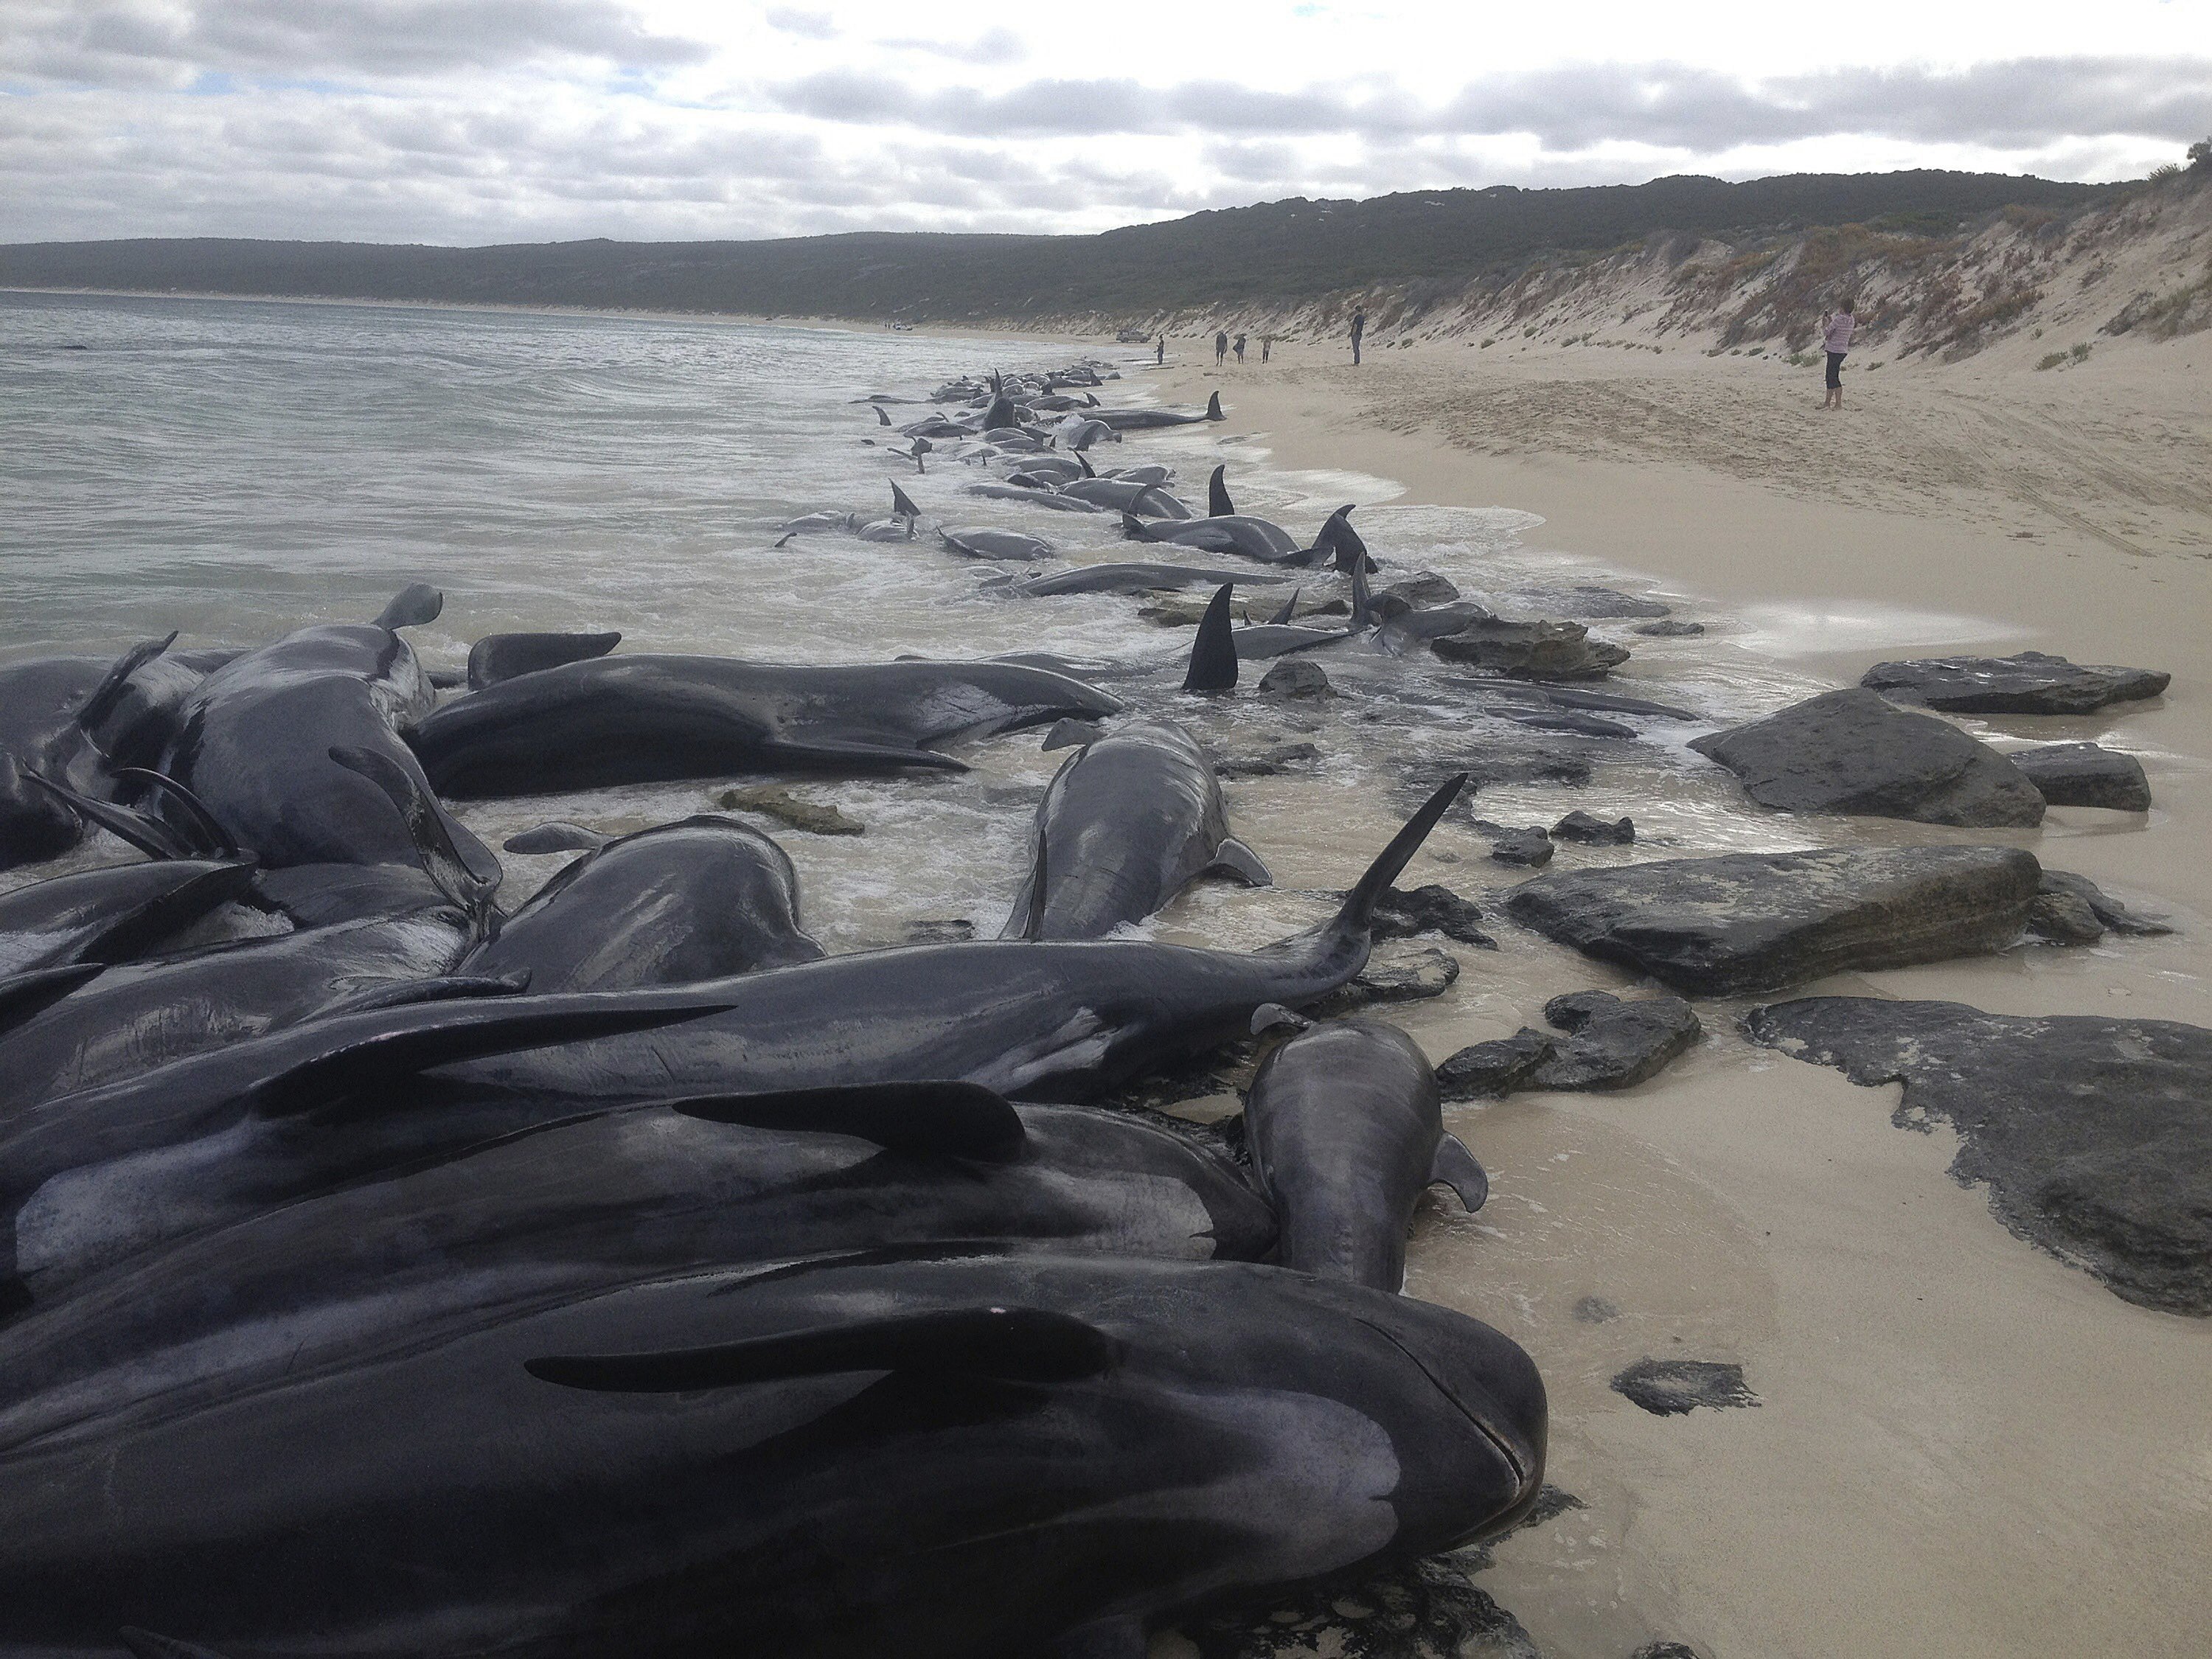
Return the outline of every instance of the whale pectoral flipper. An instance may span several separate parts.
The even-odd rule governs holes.
[[[441,590],[427,584],[415,583],[402,590],[389,602],[373,624],[388,630],[427,623],[436,619],[442,611],[445,597]]]
[[[1015,1307],[978,1307],[879,1318],[696,1348],[631,1355],[549,1356],[526,1360],[524,1368],[540,1381],[589,1391],[623,1393],[680,1392],[854,1371],[881,1371],[1038,1382],[1068,1382],[1107,1372],[1117,1363],[1121,1344],[1087,1322],[1050,1310]]]
[[[196,793],[167,775],[149,768],[125,767],[117,769],[116,776],[137,781],[167,795],[190,820],[204,848],[228,856],[245,856],[231,834]]]
[[[915,767],[964,772],[969,769],[965,762],[916,746],[909,741],[851,739],[840,740],[816,739],[802,743],[777,740],[768,751],[772,757],[796,763],[820,764],[823,766],[873,769],[887,767]]]
[[[885,1084],[691,1097],[667,1102],[671,1109],[684,1116],[759,1129],[841,1134],[870,1141],[889,1151],[1002,1162],[1018,1155],[1028,1138],[1022,1119],[1002,1096],[979,1085],[952,1081]]]
[[[197,857],[204,850],[191,844],[174,828],[150,815],[82,793],[26,767],[17,772],[21,780],[55,799],[85,822],[102,828],[157,861]]]
[[[140,641],[122,655],[79,708],[73,719],[79,729],[88,732],[112,711],[131,675],[146,663],[161,655],[175,641],[179,634],[173,630],[165,638]]]
[[[1218,848],[1210,870],[1231,876],[1252,886],[1273,886],[1273,877],[1265,864],[1255,852],[1239,840],[1231,837],[1224,840]]]
[[[1464,1144],[1448,1133],[1440,1139],[1431,1166],[1429,1183],[1449,1186],[1470,1213],[1480,1210],[1489,1193],[1487,1174]]]
[[[470,865],[455,843],[445,814],[425,785],[393,757],[373,750],[340,745],[329,749],[329,758],[375,784],[388,797],[415,843],[422,867],[432,879],[460,908],[482,920],[489,911],[491,896],[501,882],[495,859],[490,874],[481,873]]]
[[[117,1640],[137,1659],[228,1659],[225,1656],[210,1648],[134,1627],[125,1626],[117,1632]]]

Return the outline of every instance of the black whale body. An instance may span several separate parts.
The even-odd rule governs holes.
[[[495,1651],[515,1659],[669,1659],[709,1651],[752,1651],[787,1659],[954,1659],[1139,1650],[1145,1626],[1219,1595],[1437,1553],[1510,1523],[1538,1494],[1545,1437],[1544,1389],[1528,1358],[1499,1333],[1449,1310],[1260,1265],[1028,1256],[850,1262],[662,1280],[566,1302],[369,1364],[282,1382],[142,1424],[126,1412],[15,1453],[0,1483],[0,1650],[45,1655],[110,1653],[125,1627],[204,1651],[433,1659]]]
[[[720,658],[636,653],[574,663],[532,673],[453,701],[419,720],[409,738],[439,793],[471,798],[721,775],[749,770],[932,767],[958,769],[962,764],[927,746],[962,736],[991,735],[1071,715],[1091,718],[1119,709],[1118,700],[1057,675],[1012,664],[904,662],[830,666],[760,664]]]
[[[621,1109],[488,1142],[459,1157],[308,1197],[118,1266],[47,1311],[0,1330],[0,1452],[80,1420],[129,1408],[137,1422],[269,1380],[352,1363],[544,1303],[673,1273],[860,1249],[991,1241],[991,1249],[1113,1253],[1188,1260],[1261,1260],[1273,1243],[1273,1215],[1241,1169],[1168,1123],[1077,1107],[1011,1106],[983,1091],[928,1085],[917,1091],[852,1091],[855,1099],[802,1103],[838,1133],[758,1129],[712,1115],[758,1114],[761,1103],[739,1101]],[[979,1137],[1003,1133],[992,1114],[1013,1130],[1011,1144],[978,1148]]]

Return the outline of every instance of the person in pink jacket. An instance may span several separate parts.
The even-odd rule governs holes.
[[[1826,357],[1826,389],[1823,410],[1842,408],[1841,367],[1852,340],[1856,325],[1854,301],[1847,297],[1840,301],[1838,310],[1822,314],[1820,324]]]

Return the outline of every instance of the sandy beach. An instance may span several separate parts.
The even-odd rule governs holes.
[[[2175,1654],[2203,1641],[2202,1566],[2212,1549],[2212,1324],[2141,1310],[2008,1232],[1946,1171],[1959,1143],[1948,1127],[1905,1133],[1888,1121],[1898,1095],[1747,1046],[1733,1027],[1742,1004],[1702,1002],[1706,1041],[1658,1079],[1617,1095],[1524,1095],[1455,1118],[1494,1176],[1492,1202],[1478,1218],[1433,1206],[1414,1252],[1408,1289],[1498,1323],[1538,1358],[1553,1395],[1553,1481],[1583,1506],[1506,1540],[1481,1583],[1555,1659],[1621,1658],[1656,1640],[1717,1656]],[[2040,831],[1954,831],[1884,824],[1894,841],[2010,841],[2172,916],[2176,937],[2081,952],[2032,951],[1824,981],[1804,993],[1954,1000],[2002,1013],[2109,1012],[2212,1024],[2212,700],[2211,334],[2158,344],[2117,342],[2063,372],[2038,372],[2025,349],[1950,366],[1851,372],[1843,412],[1820,413],[1818,369],[1692,349],[1492,349],[1452,341],[1377,350],[1356,371],[1341,346],[1277,345],[1272,364],[1211,368],[1211,342],[1172,340],[1160,398],[1195,405],[1218,387],[1231,414],[1223,436],[1289,468],[1349,469],[1398,481],[1403,503],[1516,507],[1542,515],[1528,544],[1589,562],[1588,580],[1644,578],[1684,617],[1729,624],[1734,644],[1838,686],[1883,658],[2027,649],[2172,671],[2166,697],[2089,718],[1967,721],[1982,736],[2101,740],[2143,759],[2157,805],[2147,817],[2056,808]],[[1443,999],[1395,1011],[1435,1057],[1540,1020],[1548,996],[1626,979],[1509,927]],[[1647,1355],[1741,1362],[1758,1409],[1650,1416],[1607,1388],[1616,1371]]]

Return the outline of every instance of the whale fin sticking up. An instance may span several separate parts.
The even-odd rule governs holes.
[[[1273,624],[1287,624],[1294,620],[1297,605],[1303,591],[1302,587],[1297,587],[1285,603],[1270,619]]]
[[[1209,869],[1215,872],[1232,877],[1251,886],[1273,886],[1273,877],[1266,865],[1254,851],[1239,840],[1231,836],[1221,842]]]
[[[1210,398],[1205,416],[1207,420],[1222,421],[1226,418],[1221,406],[1219,392],[1216,391]]]
[[[921,515],[920,510],[895,480],[890,484],[893,513],[895,516],[901,516],[917,520]]]
[[[884,1371],[1045,1383],[1106,1374],[1117,1364],[1121,1345],[1089,1322],[1051,1310],[1014,1307],[975,1307],[844,1322],[818,1328],[689,1349],[624,1355],[540,1357],[524,1362],[528,1373],[542,1381],[577,1389],[616,1393],[672,1393],[845,1372]]]
[[[507,975],[453,975],[380,985],[337,1000],[316,1010],[316,1018],[460,1000],[519,996],[527,992],[531,975],[526,970]]]
[[[1152,543],[1165,538],[1157,534],[1140,520],[1125,510],[1121,514],[1123,532],[1126,538]]]
[[[373,624],[390,631],[404,627],[425,624],[436,619],[442,611],[445,597],[441,590],[427,584],[413,583],[394,596]]]
[[[106,963],[81,963],[41,969],[0,978],[0,1034],[29,1018],[105,970]]]
[[[149,768],[125,767],[117,769],[116,776],[133,780],[166,794],[191,822],[191,833],[203,850],[226,857],[246,857],[234,836],[196,793],[167,775]]]
[[[1375,905],[1418,852],[1441,818],[1466,787],[1470,775],[1462,772],[1446,780],[1398,832],[1347,893],[1336,915],[1299,939],[1307,940],[1317,935],[1334,940],[1371,937]]]
[[[1041,751],[1048,752],[1065,748],[1085,746],[1095,740],[1100,733],[1095,722],[1065,717],[1057,721],[1048,730],[1041,745]]]
[[[1429,1183],[1444,1185],[1454,1190],[1468,1212],[1479,1212],[1486,1200],[1489,1187],[1486,1173],[1465,1145],[1448,1133],[1440,1139],[1432,1164]]]
[[[1354,560],[1351,571],[1352,607],[1349,626],[1351,632],[1357,633],[1374,625],[1376,619],[1373,614],[1372,598],[1366,579],[1364,559]]]
[[[1357,564],[1370,574],[1378,569],[1359,534],[1349,525],[1349,514],[1356,509],[1357,503],[1343,506],[1330,515],[1316,538],[1316,548],[1332,552],[1335,568],[1340,572],[1348,572]]]
[[[136,1627],[125,1626],[117,1632],[117,1641],[137,1659],[228,1659],[227,1656],[204,1646],[163,1636]]]
[[[149,814],[82,793],[25,767],[16,771],[21,780],[57,800],[86,823],[101,827],[155,860],[191,860],[212,849],[200,848],[186,833]]]
[[[892,424],[884,406],[876,404],[873,407],[880,425],[886,428],[890,427]]]
[[[324,1038],[325,1044],[255,1082],[240,1097],[246,1109],[265,1118],[299,1116],[312,1111],[330,1112],[383,1085],[405,1079],[441,1066],[507,1052],[665,1027],[724,1011],[727,1003],[710,999],[672,1006],[657,1002],[639,1006],[634,998],[609,994],[574,994],[425,1005],[423,1017],[441,1016],[434,1023],[378,1028],[358,1036],[341,1030],[337,1021],[319,1020],[282,1034],[303,1046]],[[382,1103],[371,1098],[369,1110]]]
[[[1090,478],[1097,477],[1095,470],[1089,462],[1085,453],[1078,450],[1077,458],[1083,478]]]
[[[555,822],[541,824],[507,838],[502,844],[504,851],[526,855],[568,851],[596,851],[616,837],[582,826],[565,822]]]
[[[1238,665],[1230,611],[1234,584],[1224,584],[1216,592],[1199,625],[1182,689],[1185,692],[1214,692],[1232,690],[1237,683]]]
[[[981,1085],[952,1081],[896,1083],[690,1097],[665,1103],[683,1116],[756,1129],[839,1134],[865,1139],[893,1152],[1003,1162],[1018,1155],[1026,1143],[1026,1128],[1006,1099]]]
[[[1012,400],[1001,392],[995,397],[986,410],[980,430],[987,433],[994,430],[1016,428],[1018,425],[1018,416]]]
[[[474,691],[528,674],[608,655],[623,638],[619,630],[593,633],[511,633],[486,635],[472,643],[466,663],[465,684]]]
[[[1236,509],[1225,485],[1225,465],[1219,465],[1213,469],[1208,482],[1208,517],[1225,517],[1236,515]]]
[[[1095,392],[1085,392],[1085,406],[1092,408],[1101,407],[1100,401]]]
[[[1311,1018],[1279,1004],[1264,1002],[1254,1011],[1249,1024],[1249,1033],[1255,1037],[1277,1028],[1297,1031],[1308,1030],[1315,1023]]]
[[[473,872],[456,847],[428,787],[390,756],[362,748],[337,745],[327,750],[331,760],[367,779],[386,794],[400,817],[416,846],[422,867],[434,883],[482,928],[488,926],[491,913],[491,895],[500,883]]]
[[[98,685],[88,694],[73,718],[79,729],[88,732],[112,711],[131,675],[146,663],[161,655],[179,635],[173,630],[165,639],[141,641],[119,657]]]

